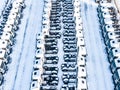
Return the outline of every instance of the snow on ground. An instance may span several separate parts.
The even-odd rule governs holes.
[[[62,38],[58,39],[58,54],[59,60],[58,64],[59,72],[58,71],[59,81],[58,88],[60,89],[63,84],[62,78],[63,74],[63,71],[61,70],[61,66],[64,61],[63,55],[64,57],[63,45],[63,41],[62,43],[63,37],[63,23],[61,22],[61,27],[60,34],[61,32],[61,37]],[[61,21],[62,21],[63,17],[61,17]],[[60,12],[63,13],[63,12],[64,11]]]
[[[88,90],[113,90],[114,88],[114,86],[112,80],[112,75],[109,68],[109,63],[107,59],[107,55],[105,51],[105,46],[103,41],[102,38],[100,31],[102,31],[99,28],[99,24],[97,15],[96,6],[97,6],[94,2],[94,0],[92,1],[93,0],[88,0],[84,2],[84,0],[81,3],[81,9],[83,21],[83,25],[85,37],[87,52],[88,53],[87,60],[86,65],[87,63],[87,67],[88,79],[87,77]]]
[[[36,33],[40,31],[41,31],[41,24],[43,5],[44,4],[43,1],[45,0],[25,0],[26,6],[26,7],[24,11],[23,19],[22,19],[19,31],[17,31],[16,42],[14,46],[13,47],[13,51],[11,55],[12,59],[12,63],[8,64],[9,69],[5,76],[4,86],[3,84],[0,88],[0,90],[29,90],[30,86],[31,76],[32,68],[34,59],[35,51],[35,45]],[[97,19],[96,4],[91,0],[92,1],[87,0],[83,0],[82,4],[81,5],[84,31],[85,35],[86,44],[88,56],[87,59],[87,66],[88,80],[87,78],[88,84],[88,89],[91,90],[113,90],[114,86],[112,82],[112,75],[109,68],[109,64],[105,51],[105,46],[103,43],[102,37],[100,32],[98,18]],[[5,1],[8,1],[6,0],[0,0],[0,14],[5,5]],[[62,56],[60,52],[62,51],[62,48],[61,48],[58,54],[58,55]],[[59,46],[62,41],[62,39],[60,39],[58,44]],[[64,57],[60,57],[60,60],[64,59],[62,58]],[[12,0],[8,0],[10,1]]]
[[[43,0],[37,1],[39,0],[27,0],[25,1],[26,7],[24,11],[23,10],[24,16],[23,14],[23,19],[21,19],[21,23],[19,31],[17,31],[16,42],[14,46],[13,47],[13,51],[11,55],[12,59],[12,63],[8,65],[9,70],[8,71],[5,76],[5,81],[3,87],[2,85],[2,90],[29,90],[30,86],[32,70],[33,66],[34,56],[35,55],[36,33],[41,31],[41,21],[42,17],[43,5],[44,4]]]

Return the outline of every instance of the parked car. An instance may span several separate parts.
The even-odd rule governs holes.
[[[41,85],[40,90],[57,90],[57,87],[55,86],[42,86]]]
[[[46,60],[45,59],[44,64],[57,64],[58,62],[58,60]]]
[[[49,55],[51,56],[45,56],[45,59],[48,60],[59,60],[59,57],[56,55],[51,55],[53,56]]]

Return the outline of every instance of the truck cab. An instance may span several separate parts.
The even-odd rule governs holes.
[[[115,58],[120,57],[120,48],[113,48],[113,49],[109,51],[108,58],[110,59],[114,57],[117,57]]]
[[[3,32],[0,38],[0,39],[5,40],[9,42],[11,46],[14,44],[14,40],[12,35],[8,32]]]
[[[115,40],[117,36],[116,36],[114,32],[109,32],[103,37],[105,38],[105,42],[107,42],[107,40]]]
[[[9,24],[13,22],[8,23],[5,25],[4,29],[2,30],[11,34],[13,37],[15,37],[15,32],[13,27],[12,24]],[[13,21],[14,22],[14,21]]]
[[[107,43],[106,43],[108,51],[109,50],[115,48],[116,48],[120,47],[119,42],[116,41],[118,40],[111,40]]]
[[[18,21],[21,16],[19,14],[12,12],[11,12],[9,16],[9,17],[8,21],[13,20],[14,20],[15,24],[13,25],[18,25],[20,23]]]
[[[0,49],[0,61],[2,61],[6,63],[7,64],[9,62],[10,58],[7,52],[5,51],[7,50]]]
[[[8,69],[6,64],[1,60],[0,61],[0,73],[4,74]]]
[[[0,48],[7,51],[8,54],[12,53],[11,52],[11,47],[9,42],[5,40],[0,40]]]

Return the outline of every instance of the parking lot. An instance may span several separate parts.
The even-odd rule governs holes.
[[[95,2],[98,0],[39,0],[41,1],[33,0],[2,0],[0,8],[0,51],[0,90],[120,90],[120,82],[119,84],[120,76],[120,62],[119,64],[120,56],[120,25],[116,8],[113,2],[111,3],[105,1]]]

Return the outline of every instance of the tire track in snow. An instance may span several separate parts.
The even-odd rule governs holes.
[[[104,80],[104,84],[105,88],[103,89],[108,90],[113,90],[114,87],[112,81],[112,73],[110,72],[108,58],[107,60],[107,56],[105,48],[105,43],[104,45],[102,34],[100,32],[100,27],[99,29],[98,27],[96,34],[95,31],[95,29],[93,29],[94,31],[94,32],[93,32],[96,38],[96,45],[98,46],[100,54],[98,54],[99,59],[100,57],[100,63],[102,71],[103,69],[102,76],[105,76],[101,79],[104,79],[103,82]],[[95,21],[93,26],[91,27],[98,26],[99,27],[99,23],[97,18],[96,19],[96,21]],[[95,8],[94,10],[92,6],[91,9],[92,10],[95,12],[94,17],[96,17],[97,17],[97,7],[95,11]],[[92,17],[92,14],[91,15]]]
[[[98,70],[95,68],[96,67],[96,64],[95,63],[97,63],[95,62],[95,58],[94,58],[95,56],[94,56],[94,52],[91,51],[91,47],[93,47],[93,46],[91,46],[92,44],[91,43],[93,42],[91,40],[92,37],[91,37],[91,34],[89,30],[91,30],[91,27],[89,26],[89,21],[87,15],[89,15],[88,10],[86,11],[85,16],[86,19],[85,18],[86,26],[84,26],[85,29],[84,29],[84,32],[85,32],[85,41],[86,41],[86,47],[87,47],[88,57],[87,57],[87,62],[86,62],[86,65],[88,65],[88,62],[92,67],[91,67],[92,71],[94,69],[96,71]],[[97,79],[96,73],[95,72],[93,72],[93,75],[91,76],[92,78],[94,80],[92,81],[95,84],[96,87],[98,85],[98,82],[95,82],[96,79]],[[91,71],[90,68],[89,69],[87,69],[87,72],[88,72],[88,81],[91,81],[91,78],[89,78],[89,73]],[[88,82],[88,85],[89,85],[89,82]],[[84,22],[83,22],[84,25]],[[89,89],[89,87],[88,88]],[[87,21],[87,22],[86,21]],[[87,32],[87,33],[86,32]],[[86,37],[87,36],[87,37]],[[89,44],[89,45],[88,45]],[[91,52],[90,52],[91,51]],[[90,52],[90,53],[89,52]],[[88,67],[89,67],[89,66]],[[93,78],[94,78],[94,79]],[[97,88],[96,88],[97,89]],[[95,90],[95,89],[94,90]]]
[[[23,39],[21,51],[18,59],[18,63],[16,73],[14,81],[13,87],[14,89],[15,84],[18,71],[19,65],[21,58],[24,47],[24,39]],[[24,34],[23,38],[25,38],[26,31],[27,25],[29,20],[27,18],[27,21]],[[12,90],[14,90],[13,88]]]
[[[101,55],[101,52],[99,52],[99,49],[102,49],[100,48],[98,49],[99,46],[98,44],[100,41],[99,41],[99,38],[98,41],[97,41],[97,38],[99,37],[99,35],[97,35],[97,33],[94,33],[94,30],[97,30],[97,28],[94,28],[92,29],[93,31],[91,31],[93,33],[91,35],[94,36],[93,38],[95,38],[95,39],[93,39],[94,40],[94,44],[96,48],[96,50],[94,51],[94,55],[95,55],[95,61],[96,63],[95,64],[96,64],[96,68],[98,69],[96,71],[97,74],[96,74],[97,78],[96,81],[98,82],[98,87],[97,87],[98,89],[102,89],[102,90],[108,90],[106,89],[106,83],[105,83],[104,75],[102,70],[103,69],[101,64],[101,60],[103,60],[101,59],[102,56],[100,56]],[[91,25],[92,27],[97,26],[93,24],[96,22],[94,21],[94,23],[91,23]],[[95,18],[93,15],[91,16],[91,13],[89,14],[90,16]],[[90,7],[90,10],[93,11],[92,8]],[[96,43],[96,41],[98,42]],[[96,55],[95,53],[97,53]],[[103,76],[102,78],[101,76]],[[102,44],[99,44],[102,45]],[[91,21],[93,21],[91,20]],[[96,31],[95,31],[96,32]],[[97,36],[96,35],[97,35]],[[93,47],[94,47],[94,46]],[[94,58],[94,57],[93,57]],[[100,77],[101,77],[101,78]]]
[[[100,37],[102,36],[99,33],[99,32],[98,28],[95,27],[99,25],[98,24],[96,20],[91,18],[96,18],[95,14],[97,13],[94,14],[95,10],[94,10],[96,6],[94,8],[93,4],[94,6],[94,2],[91,6],[90,3],[87,2],[87,5],[89,5],[88,7],[88,11],[86,11],[86,6],[84,6],[83,13],[84,11],[83,17],[87,20],[83,20],[86,22],[86,26],[83,27],[87,29],[84,30],[88,30],[84,33],[86,34],[85,36],[88,41],[84,40],[86,41],[87,49],[89,51],[88,56],[87,68],[88,68],[90,69],[87,69],[88,75],[88,80],[90,79],[90,81],[88,81],[88,84],[91,84],[87,86],[89,87],[88,88],[88,89],[97,90],[101,89],[104,90],[111,90],[111,88],[108,89],[107,85],[108,86],[107,82],[108,80],[106,79],[105,72],[106,69],[108,65],[105,61],[105,64],[103,64],[104,62],[102,61],[106,59],[102,57],[105,57],[105,55],[103,47],[103,43],[102,44]],[[98,30],[97,33],[96,32],[95,34],[96,30]],[[107,66],[102,66],[106,64]],[[110,75],[108,74],[109,76],[107,77],[110,77]],[[98,46],[101,45],[102,45],[102,46]],[[96,49],[94,48],[97,47]],[[90,2],[92,2],[91,0]],[[91,46],[90,44],[91,42]],[[93,70],[92,68],[93,66]],[[94,79],[94,83],[93,81]],[[84,22],[83,23],[84,25]],[[90,58],[91,57],[93,58]],[[100,71],[102,72],[99,72]],[[102,78],[99,78],[100,77]],[[95,85],[96,84],[98,85]]]
[[[18,61],[18,64],[16,70],[17,68],[16,73],[14,80],[14,83],[12,87],[13,87],[12,90],[14,90],[14,89],[16,82],[16,81],[18,70],[20,67],[19,67],[21,59],[22,54],[24,47],[24,43],[26,35],[27,27],[28,27],[29,17],[28,17],[26,21],[25,31],[24,32],[22,44],[21,51],[19,57],[17,61]],[[32,2],[29,9],[29,15],[31,12]]]
[[[90,6],[90,10],[93,11],[90,13],[94,12],[96,14],[90,14],[92,18],[93,16],[95,19],[94,24],[93,22],[92,27],[96,26],[97,27],[99,28],[93,29],[94,37],[95,35],[96,39],[95,41],[97,48],[98,46],[98,50],[100,54],[96,54],[98,55],[101,68],[102,71],[101,74],[103,77],[102,78],[102,82],[104,82],[104,90],[113,90],[114,87],[112,81],[112,75],[109,68],[109,63],[107,57],[107,55],[105,49],[105,43],[104,45],[102,34],[100,33],[99,22],[98,23],[99,20],[97,16],[97,7],[96,6],[94,7],[95,4],[92,4],[91,8]],[[92,1],[92,2],[96,3],[93,1]],[[97,33],[96,31],[97,29]]]
[[[27,29],[28,32],[27,32],[27,37],[25,38],[25,43],[24,43],[25,48],[23,52],[23,54],[21,59],[22,59],[22,62],[21,62],[22,65],[20,66],[19,71],[18,73],[20,74],[18,76],[19,77],[19,80],[17,80],[18,84],[16,84],[16,86],[14,88],[16,90],[17,88],[19,88],[19,90],[28,90],[29,87],[28,86],[31,85],[29,83],[31,79],[31,72],[30,72],[31,70],[30,70],[32,68],[31,65],[33,62],[34,59],[33,57],[35,56],[33,54],[32,55],[30,55],[32,52],[29,52],[29,51],[33,51],[34,50],[28,47],[32,47],[33,48],[33,46],[35,46],[35,45],[33,45],[33,42],[36,43],[34,42],[36,40],[35,38],[36,38],[36,33],[35,33],[36,31],[34,31],[39,29],[35,29],[36,28],[36,24],[33,22],[33,19],[34,21],[37,21],[39,16],[37,16],[35,18],[34,13],[36,13],[36,16],[39,12],[36,10],[36,6],[39,6],[39,5],[37,5],[38,3],[34,2],[32,3],[33,6],[32,7],[31,11],[33,14],[31,14],[29,20],[30,23],[29,23],[29,27]],[[25,83],[27,86],[24,87],[24,83]],[[26,67],[28,71],[26,71]],[[24,82],[25,79],[26,83]],[[33,35],[33,37],[30,36]],[[28,70],[28,67],[29,67],[29,70]],[[34,41],[32,40],[35,39]],[[29,42],[30,40],[31,42]],[[27,60],[29,60],[29,62]],[[20,73],[22,73],[21,75]],[[23,77],[22,79],[21,77]],[[39,25],[38,23],[37,24]],[[35,30],[32,29],[35,29]],[[26,75],[29,74],[29,75]],[[33,26],[31,27],[31,26]],[[30,39],[28,40],[28,39]],[[35,53],[33,52],[33,53]],[[35,28],[34,28],[35,27]],[[30,44],[31,43],[31,44]],[[35,50],[35,49],[34,49]],[[29,56],[28,55],[29,55]],[[31,61],[32,61],[32,62]],[[28,63],[27,62],[28,62]],[[27,72],[27,73],[26,73]],[[25,78],[26,77],[26,78]]]
[[[104,86],[105,88],[103,89],[108,90],[110,90],[110,88],[108,89],[107,85],[108,87],[107,82],[108,82],[105,77],[105,75],[105,73],[108,73],[106,72],[105,71],[108,65],[107,66],[108,63],[105,62],[107,61],[107,54],[106,56],[105,52],[101,51],[104,50],[104,46],[105,48],[103,41],[102,43],[101,38],[102,38],[99,32],[99,29],[97,33],[94,32],[96,31],[93,31],[94,34],[96,38],[96,42],[95,40],[97,46],[98,46],[100,54],[98,54],[98,56],[100,60],[100,64],[101,68],[103,71],[101,74],[103,75],[101,76],[104,76],[103,78],[102,78],[104,82]],[[99,24],[97,21],[95,21],[93,26],[91,27],[94,27],[94,25],[99,27],[98,23]],[[105,64],[103,64],[103,62],[106,63],[106,65],[106,67],[104,67]],[[96,11],[92,9],[94,8],[90,8],[94,11]],[[93,30],[95,30],[94,28]],[[97,15],[97,14],[96,13],[96,15]],[[96,16],[95,15],[95,17],[96,17]],[[97,29],[96,28],[96,30],[97,30]],[[97,35],[98,35],[98,36],[97,37]],[[101,37],[98,37],[99,36]],[[102,46],[101,47],[101,45],[102,45]],[[110,72],[109,71],[109,73],[110,73]]]
[[[33,61],[35,60],[34,55],[35,57],[35,53],[36,39],[36,32],[37,34],[38,30],[41,30],[41,27],[40,27],[42,23],[41,22],[42,17],[41,14],[42,16],[43,6],[43,2],[44,4],[43,0],[38,2],[36,1],[37,2],[33,2],[33,9],[32,7],[33,14],[31,16],[30,22],[31,22],[29,26],[31,27],[27,28],[32,32],[29,33],[32,33],[32,38],[31,35],[29,41],[32,41],[30,43],[32,44],[27,43],[29,44],[29,47],[27,49],[28,53],[26,53],[25,58],[27,60],[29,60],[29,62],[26,61],[25,63],[28,64],[23,67],[24,68],[23,71],[25,73],[21,74],[25,76],[22,78],[20,83],[22,83],[20,86],[20,90],[26,90],[30,89],[31,78],[31,74],[33,73],[31,73],[33,69]],[[34,12],[36,15],[36,17],[34,17]],[[35,23],[32,22],[34,19]],[[41,8],[40,8],[37,6],[41,6]],[[26,81],[28,82],[24,82],[24,80]],[[32,24],[32,28],[31,26]],[[28,86],[25,86],[26,85]]]
[[[90,83],[94,83],[95,86],[99,85],[97,84],[99,83],[94,81],[98,78],[97,77],[95,71],[94,73],[93,71],[91,76],[89,75],[90,71],[94,69],[96,72],[96,68],[93,68],[96,67],[96,64],[93,66],[93,61],[95,64],[94,60],[95,61],[94,57],[94,53],[91,52],[90,51],[91,47],[92,47],[90,43],[93,42],[91,40],[91,36],[89,31],[91,27],[89,26],[88,19],[87,15],[89,15],[88,11],[89,3],[87,3],[82,0],[81,3],[81,9],[83,13],[82,12],[83,26],[84,30],[83,30],[85,37],[85,41],[88,55],[87,58],[87,62],[86,63],[87,67],[91,67],[89,69],[87,69],[88,77],[87,79],[88,83],[87,82],[88,86],[88,90],[89,88],[90,90],[89,85],[92,87],[95,87],[90,85],[92,84]],[[98,89],[96,88],[94,88],[94,90]],[[88,66],[89,65],[90,65],[93,67]],[[90,55],[89,53],[90,52]]]

